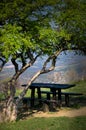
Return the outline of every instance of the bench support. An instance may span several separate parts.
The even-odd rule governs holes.
[[[65,105],[68,106],[69,106],[69,95],[67,94],[65,94]]]
[[[70,95],[75,96],[84,95],[82,93],[70,92],[61,92],[60,88],[58,91],[59,92],[55,92],[55,93],[51,91],[41,91],[41,95],[42,93],[47,95],[47,100],[50,100],[50,95],[53,94],[53,99],[56,100],[54,97],[57,95],[55,94],[58,94],[58,104],[60,108],[62,105],[61,99],[62,101],[61,96],[62,95],[66,96],[65,97],[65,105],[68,106],[69,106],[69,96],[72,96]]]
[[[29,106],[33,107],[34,105],[35,93],[35,88],[33,88],[31,92],[31,105]]]

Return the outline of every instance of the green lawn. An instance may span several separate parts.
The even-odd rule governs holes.
[[[82,93],[86,95],[86,80],[82,81],[80,81],[72,84],[75,84],[76,86],[66,90],[67,91],[77,92]]]
[[[60,117],[56,118],[58,117],[53,118],[55,117],[51,118],[35,118],[33,117],[27,120],[24,120],[13,123],[6,123],[0,124],[0,130],[86,130],[86,116],[82,116],[84,117],[69,118],[65,117]]]

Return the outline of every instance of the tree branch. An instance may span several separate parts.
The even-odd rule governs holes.
[[[17,74],[16,72],[10,82],[13,80],[16,80],[25,70],[33,65],[36,60],[40,55],[39,53],[36,57],[35,55],[35,59],[34,57],[33,60],[30,61],[24,66],[19,70],[18,69]]]
[[[11,60],[15,68],[15,71],[17,74],[18,70],[18,65],[16,61],[16,59],[12,58]]]
[[[41,74],[44,73],[50,72],[50,71],[54,70],[56,62],[56,59],[59,54],[60,54],[63,49],[62,49],[58,51],[57,51],[52,55],[49,57],[48,58],[44,63]],[[47,64],[51,61],[49,60],[52,60],[51,65],[48,69],[47,67]]]
[[[34,59],[32,52],[31,54],[31,52],[30,48],[28,48],[27,54],[31,61],[32,60]]]
[[[55,52],[52,56],[48,57],[48,58],[44,63],[43,68],[34,75],[28,82],[26,86],[19,96],[16,101],[16,103],[17,105],[22,98],[23,98],[27,91],[28,91],[29,87],[34,80],[41,74],[46,73],[53,70],[55,68],[56,60],[57,56],[61,53],[62,50]],[[52,60],[51,67],[48,69],[46,69],[47,63],[51,60]]]
[[[22,65],[22,67],[26,65],[26,63],[25,56],[24,58],[22,53],[20,57],[21,57]]]
[[[2,70],[6,62],[6,60],[3,60],[1,57],[0,60],[2,63],[0,66],[0,72]]]

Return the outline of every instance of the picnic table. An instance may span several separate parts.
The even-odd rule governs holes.
[[[50,89],[50,93],[54,94],[53,95],[53,99],[56,100],[56,95],[58,95],[58,105],[61,106],[62,100],[62,89],[67,89],[75,86],[75,84],[63,84],[49,83],[33,83],[30,85],[31,93],[31,107],[35,106],[34,105],[35,97],[35,91],[37,88],[38,97],[39,101],[41,99],[41,95],[42,93],[41,88],[46,88]],[[27,85],[25,84],[21,85],[25,87]],[[47,93],[47,91],[44,92]]]

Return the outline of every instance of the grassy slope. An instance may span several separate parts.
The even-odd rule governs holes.
[[[14,123],[0,124],[0,130],[86,130],[86,117],[82,116],[84,117],[69,118],[65,117],[53,118],[31,118],[27,120],[19,121]]]
[[[73,84],[76,84],[76,86],[71,88],[65,91],[69,91],[82,93],[86,95],[86,81],[80,81]]]

